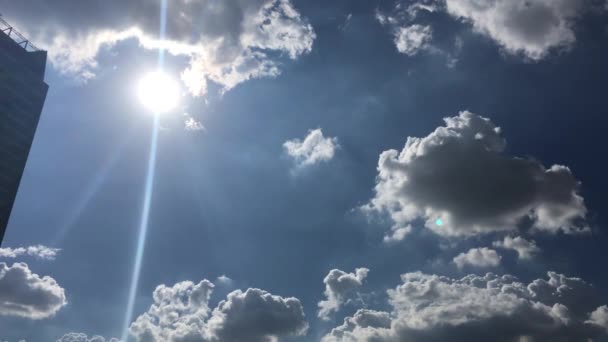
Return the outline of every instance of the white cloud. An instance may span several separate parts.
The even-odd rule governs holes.
[[[351,14],[353,13],[348,13],[350,14],[347,14],[343,23],[339,27],[340,30],[345,31],[349,26],[352,20],[353,15]]]
[[[0,258],[15,258],[23,256],[31,256],[39,259],[46,260],[54,260],[61,249],[55,248],[51,248],[46,246],[40,245],[33,246],[13,248],[8,247],[0,248]]]
[[[604,305],[599,307],[590,314],[589,320],[586,321],[586,323],[596,325],[605,329],[608,331],[608,306]]]
[[[280,65],[278,61],[270,57],[270,53],[283,53],[294,59],[311,51],[313,42],[316,36],[312,27],[295,9],[289,0],[266,0],[256,12],[248,14],[241,23],[243,31],[238,39],[238,43],[231,42],[227,47],[227,40],[221,39],[196,55],[193,59],[189,68],[184,71],[182,77],[193,94],[203,95],[208,80],[221,84],[224,90],[229,90],[240,83],[253,78],[268,77],[274,77],[280,74]]]
[[[388,332],[391,326],[392,320],[390,313],[365,309],[360,309],[351,317],[346,317],[342,325],[332,329],[331,333],[326,336],[321,340],[325,342],[342,341],[355,342],[369,340],[373,338],[378,338],[383,334],[378,331],[384,331]]]
[[[416,55],[420,50],[429,49],[429,43],[432,39],[432,30],[430,26],[424,26],[416,24],[410,26],[400,27],[396,29],[394,41],[397,49],[399,52],[410,56]]]
[[[209,316],[210,309],[208,305],[210,296],[214,286],[211,282],[204,280],[196,284],[189,281],[180,282],[171,287],[161,285],[156,288],[153,294],[153,303],[149,310],[134,321],[130,328],[131,334],[139,341],[147,341],[172,340],[179,337],[191,336],[200,336],[207,334],[205,321]],[[199,323],[190,325],[189,322]]]
[[[281,337],[302,335],[307,331],[308,327],[300,301],[295,298],[283,298],[259,289],[251,288],[244,292],[238,290],[231,293],[211,311],[209,301],[214,285],[206,279],[197,284],[187,281],[178,283],[171,287],[163,285],[157,287],[153,295],[154,302],[148,311],[137,318],[130,327],[130,333],[139,341],[214,341],[231,342],[244,341],[259,342],[274,341]]]
[[[383,25],[387,25],[394,33],[407,27],[418,26],[424,26],[418,23],[421,13],[446,13],[459,21],[472,26],[473,30],[491,39],[509,54],[523,56],[528,59],[537,61],[543,59],[553,51],[568,49],[572,47],[576,41],[575,24],[592,1],[580,0],[425,0],[413,2],[398,0],[394,9],[389,14],[377,13],[377,18]],[[444,52],[440,49],[427,43],[427,48],[431,51],[445,54],[449,59],[452,54]]]
[[[9,267],[6,263],[0,263],[0,315],[20,317],[34,319],[41,319],[54,316],[57,311],[67,304],[65,293],[64,289],[52,278],[48,276],[41,277],[31,272],[27,264],[23,263],[16,263]]]
[[[410,232],[411,234],[412,229],[411,225],[408,225],[404,227],[398,227],[392,230],[389,234],[384,236],[383,241],[388,244],[398,242],[403,240]]]
[[[184,123],[184,129],[187,131],[204,131],[205,129],[204,125],[199,121],[188,115],[187,114]]]
[[[458,63],[463,44],[462,38],[459,36],[454,37],[454,43],[453,47],[441,47],[433,42],[434,31],[432,26],[428,21],[423,24],[416,23],[417,20],[421,13],[432,14],[444,10],[444,5],[435,0],[424,0],[407,4],[403,1],[398,1],[392,11],[386,13],[376,10],[376,18],[378,22],[389,29],[394,38],[393,40],[397,51],[411,57],[421,52],[425,52],[445,58],[447,67],[452,68]]]
[[[320,129],[310,130],[308,134],[303,141],[299,139],[288,140],[282,145],[287,154],[295,160],[298,166],[308,166],[331,160],[334,156],[337,149],[339,148],[338,139],[334,137],[324,137],[322,130]]]
[[[441,235],[448,236],[465,236],[500,231],[515,231],[523,220],[528,218],[536,231],[575,233],[587,230],[583,220],[586,214],[583,198],[578,193],[580,184],[566,166],[554,165],[547,169],[538,160],[509,156],[504,153],[506,142],[499,129],[489,119],[464,111],[457,116],[443,119],[447,125],[437,128],[425,138],[409,137],[402,151],[392,150],[385,151],[380,155],[375,196],[362,210],[370,213],[375,212],[388,213],[394,223],[393,231],[407,226],[417,219],[424,219],[426,227]]]
[[[517,252],[519,259],[530,259],[536,254],[540,252],[540,248],[536,244],[534,241],[529,241],[519,236],[516,237],[506,236],[503,241],[497,241],[493,242],[493,246],[498,248],[511,249]]]
[[[433,0],[427,0],[419,2],[413,3],[408,6],[406,10],[410,18],[411,19],[415,19],[421,11],[422,12],[426,12],[433,13],[439,10],[439,8],[438,4],[434,3]]]
[[[485,248],[473,248],[466,252],[467,253],[462,253],[457,256],[453,258],[453,262],[457,265],[458,268],[462,268],[466,266],[483,267],[495,267],[499,265],[502,257],[498,255],[495,250],[484,247]]]
[[[542,59],[553,49],[570,47],[576,40],[574,29],[575,20],[580,16],[585,0],[537,0],[533,1],[525,0],[446,0],[446,9],[449,14],[472,24],[476,31],[493,39],[507,51],[512,54],[522,54],[531,59],[536,60]]]
[[[186,56],[190,62],[183,72],[182,78],[193,95],[205,95],[208,81],[216,82],[225,91],[251,78],[276,76],[280,73],[282,54],[293,60],[311,51],[313,42],[316,36],[312,27],[294,7],[290,0],[258,0],[200,1],[178,0],[169,2],[167,10],[167,28],[165,40],[158,40],[158,4],[143,0],[105,2],[103,10],[93,6],[73,5],[73,1],[56,0],[51,8],[42,0],[33,0],[26,3],[11,3],[4,9],[11,19],[41,47],[48,50],[51,63],[62,72],[77,76],[84,81],[93,77],[98,66],[97,58],[101,51],[112,48],[116,43],[130,39],[137,40],[141,47],[148,49],[166,48],[171,55]],[[46,8],[43,16],[32,15],[40,8]],[[77,10],[79,17],[65,16]]]
[[[387,292],[392,313],[361,310],[352,317],[347,317],[342,325],[333,329],[322,341],[350,341],[355,342],[370,341],[516,341],[525,337],[535,341],[561,341],[584,340],[598,336],[602,332],[584,323],[593,307],[588,302],[577,307],[576,302],[582,296],[598,300],[588,294],[589,285],[577,278],[571,278],[549,272],[549,280],[538,279],[527,285],[508,275],[499,276],[489,273],[484,276],[470,275],[457,279],[415,272],[402,275],[402,284]]]
[[[394,42],[398,52],[405,54],[409,56],[413,56],[424,50],[442,53],[439,49],[431,45],[433,34],[432,27],[428,25],[412,24],[412,20],[417,16],[420,11],[428,11],[433,12],[436,8],[431,4],[416,3],[411,5],[404,11],[402,5],[398,4],[393,12],[388,14],[376,10],[376,18],[380,24],[389,28],[394,38]]]
[[[233,282],[234,282],[232,279],[225,275],[220,275],[222,276],[217,277],[217,282],[221,284],[227,285],[228,286],[232,286]]]
[[[347,273],[338,269],[334,269],[330,271],[323,281],[325,285],[325,292],[326,300],[320,301],[318,304],[319,310],[318,317],[324,320],[329,320],[331,314],[338,311],[340,307],[355,295],[357,294],[357,291],[362,285],[370,270],[366,268],[357,268],[354,273]]]
[[[107,340],[103,337],[98,335],[91,336],[90,339],[86,334],[70,332],[64,335],[55,342],[113,342],[120,342],[120,340],[113,338]]]

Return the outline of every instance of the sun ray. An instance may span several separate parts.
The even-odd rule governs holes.
[[[129,328],[133,314],[134,307],[141,273],[149,220],[150,207],[152,198],[157,149],[158,134],[160,127],[160,113],[157,109],[154,113],[154,122],[150,148],[143,204],[137,241],[135,257],[133,267],[133,271],[130,284],[127,305],[121,341],[125,342],[129,340]],[[166,24],[167,0],[160,0],[160,39],[164,40],[165,36]],[[162,72],[164,65],[165,50],[159,49],[157,72]]]
[[[130,287],[123,331],[122,341],[127,341],[130,323],[132,316],[140,278],[146,239],[148,230],[149,216],[151,202],[152,198],[156,159],[158,134],[160,123],[160,116],[155,114],[150,150],[144,195],[144,199],[140,221],[139,231],[137,240],[136,251]]]

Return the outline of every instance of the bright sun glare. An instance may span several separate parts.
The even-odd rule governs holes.
[[[173,109],[178,105],[180,95],[179,86],[175,80],[165,73],[161,71],[156,71],[146,74],[139,82],[137,92],[138,98],[145,107],[153,113],[163,114]]]

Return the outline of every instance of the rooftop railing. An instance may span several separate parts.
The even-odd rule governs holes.
[[[39,49],[20,33],[16,30],[7,22],[3,18],[0,13],[0,31],[4,32],[7,36],[13,40],[27,51],[30,52],[41,51]]]

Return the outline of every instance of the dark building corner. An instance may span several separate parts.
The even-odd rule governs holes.
[[[0,15],[0,246],[4,236],[35,133],[49,86],[44,81],[47,55],[46,51],[39,50],[13,28]]]

